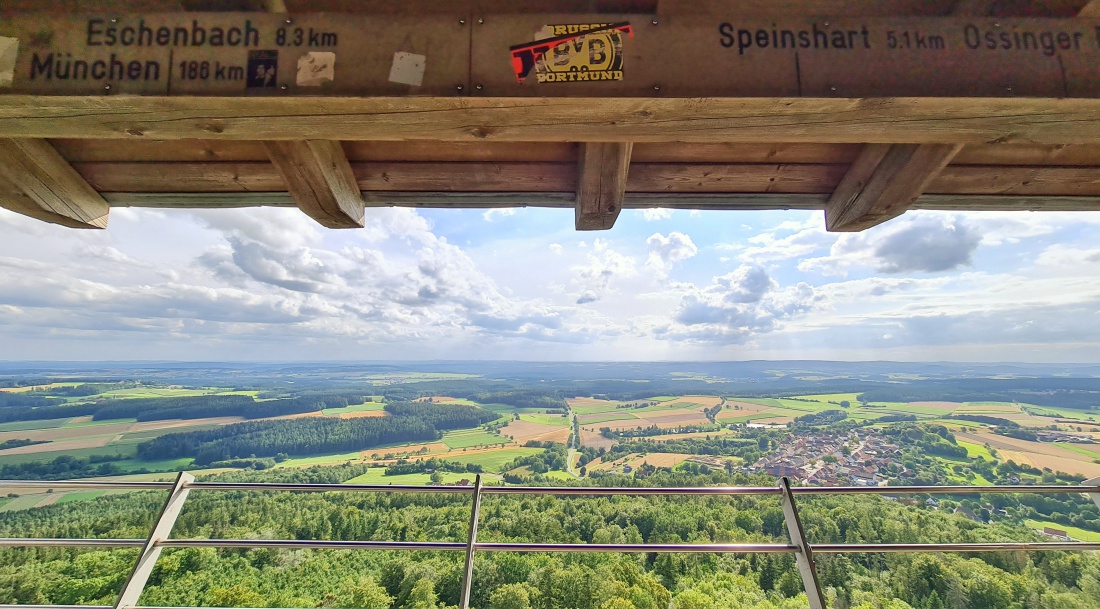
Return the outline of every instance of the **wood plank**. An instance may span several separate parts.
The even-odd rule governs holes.
[[[698,194],[676,193],[668,194],[628,193],[624,201],[624,209],[666,208],[704,210],[824,210],[830,195],[822,194]],[[478,193],[386,192],[382,193],[365,193],[368,206],[459,209],[478,209],[520,207],[575,208],[575,193],[540,193],[506,192]],[[1100,196],[1065,196],[959,195],[925,194],[918,198],[910,209],[958,211],[1100,211]],[[182,209],[206,209],[264,207],[295,207],[295,203],[288,193],[102,193],[112,207],[128,207]]]
[[[320,139],[537,142],[606,141],[710,143],[773,143],[777,140],[802,143],[961,143],[1100,144],[1100,100],[1031,98],[994,99],[916,98],[863,99],[831,98],[715,98],[703,104],[693,99],[471,98],[412,97],[406,98],[178,98],[110,96],[77,97],[0,95],[0,137],[91,138],[142,140],[211,139],[221,140],[300,139],[302,132]]]
[[[350,161],[402,162],[551,162],[574,163],[577,156],[578,144],[569,142],[447,142],[425,141],[370,142],[350,141],[343,144]]]
[[[937,194],[990,194],[1013,195],[1091,196],[1100,196],[1100,167],[1017,167],[963,166],[953,165],[946,168],[928,184],[926,192]]]
[[[343,145],[349,161],[402,162],[552,162],[573,163],[577,157],[578,144],[570,142],[529,142],[347,141]],[[55,139],[50,141],[69,162],[105,162],[266,161],[269,157],[259,141],[198,140],[171,140]],[[632,153],[633,162],[676,163],[851,163],[861,146],[849,144],[688,144],[669,142],[637,144]],[[1055,157],[1051,146],[1033,146],[1032,157],[1051,157],[1051,164],[1087,164],[1072,162],[1082,147],[1057,147],[1062,151]],[[985,162],[976,152],[970,164],[1014,164],[1009,161]],[[1018,148],[1010,145],[989,146],[995,150]],[[991,158],[1013,158],[1007,153],[998,157],[991,153],[984,155]],[[1092,164],[1100,164],[1100,146],[1096,146],[1097,162]]]
[[[49,141],[71,163],[100,162],[193,162],[270,161],[261,141],[204,140],[194,139],[170,140],[144,140],[84,139],[57,138]]]
[[[263,142],[273,164],[284,180],[288,190],[300,209],[325,227],[332,228],[360,228],[364,226],[364,203],[355,177],[339,142],[328,140],[303,140]]]
[[[961,149],[961,145],[890,145],[874,144],[866,147],[834,192],[826,208],[826,230],[844,232],[864,230],[901,214],[923,193],[927,185],[950,161],[953,156]]]
[[[627,185],[628,192],[677,192],[826,193],[835,188],[847,171],[848,165],[770,164],[739,164],[733,165],[705,164],[691,164],[633,163]]]
[[[0,192],[20,193],[24,196],[0,197],[0,206],[37,219],[74,228],[107,228],[109,206],[104,200],[47,141],[38,139],[0,139],[0,181],[6,183]]]
[[[815,164],[847,164],[852,162],[858,154],[861,146],[850,144],[819,144],[777,143],[768,144],[736,143],[686,144],[677,142],[637,143],[632,153],[632,163],[692,163],[715,164],[727,163],[738,164],[744,163]]]
[[[1100,166],[1100,145],[1047,145],[1025,144],[976,144],[966,145],[952,161],[952,165],[1000,165],[1004,166],[1019,165]]]
[[[575,223],[577,230],[606,230],[613,226],[623,206],[631,158],[632,144],[628,142],[586,142],[581,144],[578,162],[578,172]]]
[[[360,190],[386,192],[571,192],[577,180],[577,163],[351,163],[351,167]],[[846,164],[677,164],[632,162],[626,192],[679,193],[832,193],[846,173]],[[209,192],[278,192],[287,190],[281,176],[269,162],[233,163],[73,163],[74,168],[95,188],[104,192]],[[950,164],[929,184],[929,192],[952,194],[1045,194],[1053,196],[1089,195],[1095,192],[1100,166],[1060,167],[1034,166],[981,166]]]

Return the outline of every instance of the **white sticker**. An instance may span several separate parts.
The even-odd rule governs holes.
[[[424,74],[426,66],[426,56],[403,52],[395,52],[389,76],[390,82],[415,86],[421,86],[423,81]]]
[[[320,86],[326,82],[332,82],[334,78],[334,69],[336,58],[336,54],[332,52],[310,52],[298,59],[297,66],[296,85],[309,87]]]
[[[0,36],[0,87],[8,87],[12,86],[18,51],[18,39],[14,38]]]

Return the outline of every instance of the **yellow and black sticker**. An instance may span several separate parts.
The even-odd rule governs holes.
[[[511,47],[512,62],[518,81],[523,83],[533,69],[538,83],[605,81],[623,79],[623,35],[633,36],[629,22],[613,23],[550,25],[544,27],[537,35],[535,41]]]

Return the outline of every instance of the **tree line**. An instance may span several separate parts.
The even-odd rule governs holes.
[[[436,440],[442,436],[442,430],[469,428],[494,420],[499,415],[478,407],[450,405],[440,406],[424,403],[397,402],[388,404],[384,408],[393,416],[344,419],[324,417],[311,417],[302,419],[253,421],[217,427],[213,429],[167,434],[139,444],[137,450],[139,457],[150,460],[193,457],[196,465],[205,465],[218,461],[251,457],[273,457],[279,454],[302,455],[359,450],[387,444]]]
[[[477,553],[474,564],[471,607],[481,609],[791,609],[807,606],[792,555],[682,554],[557,554],[535,553]],[[444,609],[458,604],[464,570],[462,553],[189,549],[162,553],[141,601],[158,606],[313,607],[395,609]],[[1088,609],[1100,606],[1100,558],[1092,553],[1047,552],[817,555],[818,574],[830,607],[842,609]],[[619,497],[506,495],[483,501],[478,539],[487,542],[614,543],[787,543],[783,511],[774,497]],[[468,528],[468,495],[363,493],[233,493],[193,493],[175,527],[174,538],[239,537],[252,530],[271,538],[465,542]],[[959,516],[871,496],[846,495],[799,499],[801,519],[812,543],[906,543],[1018,541],[1038,540],[1037,534],[1013,523],[980,524]],[[0,549],[0,597],[19,604],[112,604],[136,557],[136,550],[18,549]],[[163,503],[164,493],[137,492],[87,501],[0,514],[0,536],[140,538]],[[713,472],[704,475],[659,471],[642,481],[620,476],[601,477],[599,486],[713,486],[772,485],[773,479]],[[226,474],[206,479],[233,481],[339,482],[364,472],[365,467],[350,466]],[[539,478],[540,486],[562,483]]]

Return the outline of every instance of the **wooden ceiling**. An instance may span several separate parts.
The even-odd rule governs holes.
[[[461,207],[537,206],[574,208],[580,230],[609,229],[623,208],[758,209],[822,209],[830,231],[861,231],[912,209],[985,210],[1100,210],[1100,1],[794,0],[713,1],[645,0],[276,1],[150,0],[116,1],[0,0],[0,59],[5,38],[20,44],[12,82],[5,87],[0,61],[0,207],[66,226],[105,229],[111,206],[182,208],[295,206],[328,228],[355,228],[372,206]],[[314,87],[292,78],[255,86],[203,77],[200,66],[245,57],[243,49],[135,49],[109,46],[102,28],[150,25],[150,47],[158,23],[205,31],[244,22],[268,35],[277,27],[304,28],[307,41],[277,62],[282,80],[307,53],[313,60],[332,50],[338,76]],[[607,82],[518,83],[507,54],[509,45],[524,44],[542,24],[631,24],[631,35],[596,32],[603,42],[587,48],[582,62],[567,53],[584,38],[562,42],[561,62],[605,75]],[[61,61],[85,61],[84,71],[119,60],[118,79],[61,79]],[[825,29],[842,35],[830,53],[795,48],[803,31],[809,40]],[[396,54],[429,59],[409,85]],[[332,44],[308,43],[310,30],[333,33]],[[144,79],[126,78],[131,61],[139,62]],[[254,49],[295,45],[270,38]],[[262,55],[248,55],[249,71],[262,64]],[[532,71],[540,76],[554,71],[540,62]],[[778,49],[785,29],[793,47]]]

